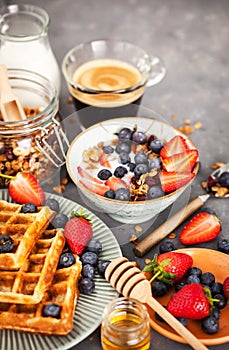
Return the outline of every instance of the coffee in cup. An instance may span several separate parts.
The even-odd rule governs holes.
[[[147,86],[151,86],[161,81],[165,74],[165,70],[164,66],[159,58],[150,56],[142,49],[130,43],[124,41],[110,40],[98,40],[80,45],[69,51],[65,57],[62,64],[62,69],[67,82],[69,91],[73,98],[76,110],[79,111],[87,107],[87,113],[77,113],[82,128],[86,128],[101,121],[115,117],[131,115],[131,111],[130,106],[139,104],[144,91]]]

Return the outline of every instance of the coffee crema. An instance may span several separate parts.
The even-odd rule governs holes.
[[[74,97],[84,103],[90,105],[95,106],[99,105],[105,107],[121,106],[133,102],[143,95],[144,87],[141,85],[130,91],[124,91],[127,89],[138,84],[142,81],[142,76],[138,69],[133,65],[124,61],[113,59],[96,59],[83,64],[76,69],[73,75],[72,80],[83,87],[84,89],[93,90],[93,93],[85,91],[76,87],[71,86],[71,92]],[[119,90],[123,91],[120,94]]]

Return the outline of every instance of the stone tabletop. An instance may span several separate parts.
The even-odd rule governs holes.
[[[125,39],[144,48],[148,53],[157,55],[163,59],[167,69],[167,73],[164,79],[160,84],[147,89],[142,100],[142,105],[156,112],[164,117],[168,123],[176,127],[185,125],[197,126],[189,136],[199,150],[201,165],[199,173],[192,185],[190,199],[204,193],[201,182],[205,180],[211,170],[211,165],[217,162],[229,162],[228,145],[229,124],[228,120],[229,110],[229,71],[228,60],[229,16],[229,0],[223,0],[95,0],[30,0],[29,3],[37,5],[47,10],[51,20],[49,32],[50,43],[60,66],[63,58],[67,51],[82,42],[105,38]],[[219,237],[229,238],[229,222],[228,218],[229,202],[224,199],[216,199],[210,198],[206,205],[216,211],[222,223],[222,230]],[[177,343],[151,330],[151,350],[187,350],[191,348],[187,345]],[[74,112],[73,104],[69,102],[69,94],[62,74],[62,86],[60,96],[60,114],[64,119]],[[101,349],[100,340],[100,329],[98,329],[81,343],[73,347],[72,350],[84,350],[88,348],[95,350]],[[164,222],[169,213],[170,207],[152,223],[143,224],[143,237]],[[140,259],[134,256],[132,243],[120,245],[124,255],[143,266],[144,258]],[[120,237],[120,226],[104,214],[97,213],[114,232],[118,241]],[[81,202],[74,184],[69,182],[64,193],[65,197]],[[228,344],[211,346],[211,350],[228,350]],[[217,239],[204,245],[206,248],[217,249]],[[130,234],[134,232],[134,225],[127,225],[121,229]],[[146,255],[152,257],[158,250],[157,245]],[[76,128],[75,133],[80,132]]]

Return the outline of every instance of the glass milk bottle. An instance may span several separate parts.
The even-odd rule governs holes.
[[[60,88],[60,71],[55,57],[49,43],[48,32],[50,20],[46,11],[36,6],[17,4],[3,7],[0,11],[0,64],[5,64],[9,68],[17,68],[29,70],[41,74],[53,83],[59,94]]]

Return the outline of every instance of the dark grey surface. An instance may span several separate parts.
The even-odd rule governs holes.
[[[192,186],[191,199],[204,192],[200,183],[207,178],[212,164],[219,161],[229,162],[228,149],[228,140],[229,126],[228,122],[229,104],[228,44],[229,22],[229,0],[164,0],[160,1],[154,0],[83,0],[29,1],[29,2],[40,6],[47,10],[51,19],[49,34],[52,47],[60,64],[65,54],[69,49],[82,42],[94,39],[109,38],[125,39],[143,47],[147,52],[160,56],[164,61],[167,68],[167,74],[163,82],[147,90],[142,100],[142,105],[151,109],[162,115],[171,124],[177,127],[181,125],[185,119],[190,119],[191,123],[200,122],[204,125],[189,136],[199,150],[201,163],[201,169]],[[229,238],[229,231],[228,214],[229,204],[228,200],[210,199],[206,205],[216,211],[222,222],[222,230],[219,237]],[[185,350],[191,347],[169,340],[152,330],[151,349],[158,350]],[[129,235],[134,233],[134,225],[123,226],[114,222],[110,218],[95,211],[112,229],[119,240],[123,234]],[[67,102],[69,96],[65,82],[62,75],[62,88],[60,98],[60,112],[64,118],[74,112],[74,106]],[[100,340],[100,330],[98,329],[89,338],[71,349],[84,350],[89,347],[93,350],[101,349]],[[64,194],[68,198],[72,199],[87,205],[81,198],[73,184],[69,183]],[[156,222],[142,225],[146,231],[144,235],[150,232],[165,220],[171,207],[157,218]],[[133,244],[122,245],[123,254],[143,265],[145,259],[137,259],[133,253]],[[208,248],[216,249],[218,239],[203,245]],[[210,347],[215,350],[228,350],[228,344]],[[152,257],[158,250],[157,246],[146,255]],[[79,131],[75,125],[75,129],[71,127],[72,136]],[[172,116],[177,116],[176,122]],[[176,230],[178,234],[181,227]]]

